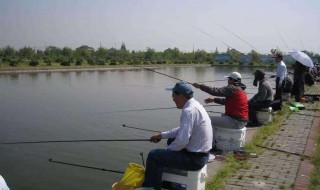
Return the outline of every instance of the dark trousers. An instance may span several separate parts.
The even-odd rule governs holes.
[[[304,93],[304,80],[297,80],[296,82],[295,80],[293,87],[292,92],[291,94],[295,96],[295,100],[296,102],[300,102],[302,97]]]
[[[271,101],[265,101],[263,102],[248,102],[249,110],[249,121],[250,121],[254,123],[258,123],[258,119],[256,114],[256,110],[257,111],[262,108],[269,108],[271,104]]]
[[[285,84],[285,80],[282,81],[282,84],[279,85],[279,82],[280,78],[278,76],[276,79],[276,92],[274,98],[274,100],[280,100],[281,104],[283,102],[282,95],[283,89]]]
[[[165,149],[154,149],[149,152],[146,164],[146,169],[144,182],[142,183],[142,187],[152,187],[156,190],[160,190],[162,185],[162,176],[163,168],[166,167],[185,170],[192,171],[200,170],[203,166],[207,163],[209,154],[205,153],[194,153],[188,152],[184,150],[180,151],[173,151]]]

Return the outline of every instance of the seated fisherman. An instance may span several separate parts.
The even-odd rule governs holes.
[[[258,126],[259,122],[256,115],[256,111],[262,108],[269,108],[271,105],[273,98],[273,94],[271,86],[267,79],[266,77],[265,79],[265,73],[261,70],[259,69],[254,72],[254,80],[253,85],[257,87],[259,83],[258,92],[258,93],[253,96],[249,101],[248,103],[249,109],[249,121],[247,125],[248,126]]]
[[[222,116],[210,116],[213,127],[215,125],[224,128],[238,129],[242,129],[246,124],[248,120],[248,105],[247,96],[244,90],[245,90],[246,86],[241,82],[241,76],[239,72],[234,72],[229,75],[225,77],[228,78],[228,85],[220,88],[216,87],[210,87],[203,84],[194,83],[193,86],[200,89],[205,92],[211,95],[220,97],[204,99],[205,103],[211,103],[213,102],[219,104],[225,105],[225,114]]]
[[[178,82],[172,89],[172,98],[178,109],[182,110],[179,127],[173,129],[169,131],[159,133],[151,137],[149,141],[157,143],[163,139],[173,138],[173,142],[164,149],[154,149],[149,152],[146,163],[146,169],[144,182],[142,183],[142,187],[148,187],[151,189],[160,190],[162,185],[162,176],[163,168],[166,167],[185,170],[194,171],[200,170],[207,163],[209,155],[209,151],[212,147],[213,132],[212,131],[211,120],[203,106],[193,98],[193,92],[191,87],[192,86],[185,82]]]

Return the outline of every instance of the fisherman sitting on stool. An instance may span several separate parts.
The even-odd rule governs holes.
[[[254,72],[254,80],[253,85],[257,87],[259,83],[258,92],[258,93],[253,96],[249,101],[248,103],[249,109],[249,121],[246,126],[258,126],[259,122],[257,117],[256,112],[257,111],[262,108],[269,108],[271,105],[273,98],[273,94],[271,86],[267,79],[266,77],[265,79],[265,73],[261,70],[259,69]]]

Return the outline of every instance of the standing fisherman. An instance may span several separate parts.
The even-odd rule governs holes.
[[[301,62],[296,61],[294,67],[294,82],[291,95],[295,96],[295,100],[296,102],[300,102],[304,92],[305,74],[307,67],[300,63]]]
[[[285,79],[287,75],[287,69],[285,63],[281,60],[283,60],[283,55],[279,53],[272,57],[275,58],[275,62],[277,63],[276,83],[276,94],[275,92],[274,100],[280,100],[281,105],[283,100],[282,98],[282,94],[285,83]]]

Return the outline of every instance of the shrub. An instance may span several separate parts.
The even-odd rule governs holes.
[[[81,59],[77,59],[76,62],[77,67],[78,66],[82,64],[83,62],[83,60]]]
[[[118,64],[116,60],[112,60],[110,63],[110,65],[118,65]]]
[[[106,65],[106,62],[102,59],[98,59],[96,62],[97,65]]]
[[[70,61],[69,60],[65,60],[61,62],[60,65],[63,66],[70,66]]]
[[[95,61],[91,58],[88,58],[87,61],[88,64],[91,65],[95,65]]]
[[[18,60],[16,59],[10,59],[9,65],[15,67],[18,65]]]
[[[39,65],[39,61],[34,59],[33,61],[32,59],[29,63],[29,66],[35,66]]]
[[[46,62],[47,66],[51,66],[51,60],[48,58],[44,58],[44,62],[45,64]]]

